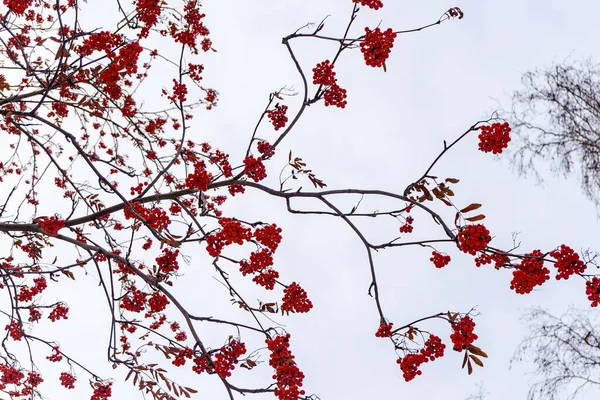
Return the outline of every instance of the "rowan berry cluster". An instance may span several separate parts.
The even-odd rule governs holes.
[[[203,24],[202,19],[206,16],[198,10],[199,2],[195,0],[188,0],[184,7],[183,28],[179,30],[177,24],[170,22],[169,25],[169,32],[171,36],[175,41],[184,45],[188,46],[193,54],[198,54],[197,41],[200,36],[205,36],[201,43],[201,46],[204,51],[207,51],[205,41],[210,41],[206,36],[209,36],[209,31]],[[210,44],[208,44],[208,48],[210,48]]]
[[[71,374],[66,372],[62,372],[59,378],[62,386],[63,386],[68,389],[73,389],[75,388],[74,384],[76,380],[76,378]]]
[[[179,351],[176,355],[174,360],[173,360],[172,364],[176,366],[181,366],[185,365],[186,361],[186,359],[191,359],[193,355],[193,352],[191,348],[186,347],[180,350]]]
[[[372,9],[378,10],[379,8],[383,7],[383,4],[381,0],[353,0],[354,3],[359,3],[364,6],[366,6]]]
[[[112,382],[110,382],[106,384],[96,383],[94,389],[93,395],[91,396],[90,400],[107,400],[111,397],[112,393]]]
[[[497,269],[511,260],[505,255],[497,253],[488,254],[484,253],[480,253],[474,260],[478,268],[482,265],[490,264],[493,260]]]
[[[586,294],[588,298],[592,303],[591,306],[596,308],[600,302],[600,278],[596,277],[592,277],[591,279],[586,282]]]
[[[445,348],[446,347],[438,336],[434,335],[430,335],[428,339],[424,344],[423,348],[418,353],[408,354],[404,357],[398,358],[397,362],[400,366],[404,378],[407,383],[412,380],[417,376],[423,374],[419,369],[421,364],[433,361],[438,358],[443,357]]]
[[[395,38],[398,35],[390,28],[382,32],[379,27],[374,30],[365,27],[365,35],[364,39],[360,44],[361,52],[363,53],[366,64],[373,67],[379,67],[383,66],[390,53]]]
[[[266,157],[270,157],[274,156],[275,152],[276,151],[272,150],[267,154],[266,155],[267,152],[271,147],[270,143],[266,141],[259,141],[257,144],[257,148],[258,152],[262,154]]]
[[[64,227],[65,221],[54,216],[49,217],[42,217],[37,219],[37,223],[43,231],[47,234],[52,236],[56,236],[60,230]]]
[[[165,295],[158,291],[157,291],[152,294],[147,303],[149,308],[149,312],[145,314],[147,317],[155,313],[163,311],[169,303],[169,301]]]
[[[268,249],[263,249],[257,252],[252,252],[250,256],[250,261],[244,260],[240,260],[240,272],[245,276],[248,274],[253,274],[260,271],[273,265],[273,257],[271,253]]]
[[[420,350],[420,354],[426,357],[426,360],[433,361],[437,358],[440,358],[444,356],[444,352],[446,345],[442,342],[441,338],[435,335],[430,335],[428,339],[424,344],[423,348]]]
[[[265,225],[264,227],[255,229],[254,234],[255,239],[261,244],[265,246],[271,250],[271,252],[275,252],[282,239],[281,233],[282,229],[275,224],[271,224],[269,225]]]
[[[53,346],[52,349],[53,353],[49,356],[48,356],[45,358],[52,362],[60,362],[63,358],[58,346]]]
[[[267,110],[267,116],[271,121],[274,127],[275,131],[279,130],[281,128],[285,127],[288,120],[286,114],[288,107],[285,105],[277,105],[274,110]]]
[[[336,84],[334,84],[327,89],[323,94],[324,102],[325,106],[331,106],[329,105],[335,106],[340,108],[344,108],[347,104],[346,97],[347,99],[346,89],[342,88]]]
[[[511,140],[510,135],[511,129],[506,121],[505,123],[495,123],[490,126],[480,126],[481,133],[479,135],[479,149],[484,152],[491,152],[494,154],[499,154],[508,147],[508,144]]]
[[[52,322],[54,322],[61,319],[68,319],[68,315],[69,309],[64,303],[59,303],[54,306],[48,317]]]
[[[376,337],[382,337],[380,338],[391,337],[392,333],[393,323],[387,324],[382,322],[379,327],[375,334]]]
[[[160,231],[168,227],[171,222],[167,214],[163,209],[156,207],[149,209],[138,203],[129,202],[129,204],[142,219],[151,227],[159,231]],[[139,218],[131,211],[130,207],[124,207],[123,211],[125,219],[128,220],[133,218],[135,219]],[[133,227],[134,230],[138,228]]]
[[[451,257],[447,255],[444,255],[435,251],[432,252],[432,258],[431,256],[430,261],[432,261],[436,268],[442,268],[449,264],[450,260],[451,262]]]
[[[207,236],[207,251],[211,256],[218,257],[225,246],[233,243],[240,244],[250,240],[252,236],[250,228],[243,227],[240,221],[227,218],[221,218],[218,223],[222,226],[221,230],[211,235]]]
[[[33,279],[34,284],[31,288],[25,285],[21,286],[18,293],[17,298],[20,302],[28,302],[47,288],[47,282],[45,277],[41,276]]]
[[[222,347],[218,353],[214,357],[215,372],[222,378],[224,379],[231,376],[231,371],[235,368],[235,364],[237,364],[241,356],[246,353],[246,349],[245,344],[236,339],[230,338],[228,344]]]
[[[202,161],[198,161],[194,163],[194,172],[188,175],[186,178],[185,184],[188,189],[195,190],[199,190],[204,192],[208,190],[208,186],[211,182],[212,178],[212,174],[206,170],[206,164]]]
[[[454,345],[453,349],[460,352],[464,350],[479,337],[473,332],[475,327],[475,323],[470,316],[465,316],[458,321],[453,323],[452,326],[453,332],[450,337]]]
[[[138,313],[144,310],[148,294],[136,288],[135,285],[132,285],[128,294],[127,294],[121,299],[120,306],[122,308],[129,311]]]
[[[4,3],[7,7],[10,12],[12,12],[17,15],[21,15],[25,14],[26,10],[33,4],[33,0],[4,0]]]
[[[210,163],[217,164],[221,168],[225,177],[232,177],[232,168],[230,163],[228,159],[229,155],[217,149],[214,153],[211,154],[210,159]]]
[[[235,196],[238,193],[245,193],[245,188],[241,185],[230,185],[229,187],[228,185],[228,190],[231,195],[231,196]]]
[[[19,386],[22,384],[22,380],[25,376],[20,370],[13,366],[9,366],[4,364],[0,364],[0,371],[2,375],[0,379],[2,390],[4,390],[7,384],[13,384]]]
[[[273,339],[266,339],[267,348],[271,353],[269,363],[275,370],[273,377],[277,382],[277,387],[274,392],[277,397],[281,400],[296,400],[301,396],[305,394],[305,391],[300,389],[303,384],[304,375],[299,369],[294,361],[294,357],[289,348],[289,344],[290,334],[283,336],[277,336]]]
[[[144,25],[141,31],[138,35],[139,38],[146,38],[151,30],[158,22],[161,12],[161,0],[136,0],[135,4],[136,4],[137,17]]]
[[[271,268],[263,269],[258,275],[254,276],[252,280],[257,284],[263,287],[268,290],[273,290],[276,283],[277,278],[279,278],[279,273],[275,270]]]
[[[491,240],[490,232],[483,224],[476,224],[474,225],[468,225],[464,227],[459,231],[458,235],[459,247],[464,252],[475,256],[477,252],[485,249]]]
[[[177,259],[178,253],[179,255],[179,250],[172,251],[168,248],[165,248],[162,255],[156,258],[156,263],[161,272],[166,274],[170,273],[179,269],[179,265]]]
[[[346,90],[337,85],[337,80],[335,77],[336,74],[333,70],[333,65],[328,59],[316,65],[313,69],[313,84],[324,85],[323,95],[325,106],[335,106],[343,109],[347,104],[346,98],[347,98]]]
[[[254,282],[264,287],[268,290],[272,290],[275,286],[276,280],[279,276],[279,273],[271,268],[273,261],[272,253],[267,249],[263,249],[258,252],[252,252],[250,256],[250,262],[243,260],[240,261],[240,271],[244,275],[258,273],[253,279]]]
[[[556,250],[549,253],[549,255],[557,260],[554,265],[558,271],[556,278],[557,280],[564,279],[568,279],[572,275],[577,274],[581,274],[585,271],[586,267],[585,263],[580,259],[578,254],[574,252],[574,250],[562,243],[560,250]]]
[[[535,286],[539,286],[550,279],[549,274],[550,273],[549,269],[544,266],[543,253],[539,250],[534,250],[534,251],[525,255],[521,263],[520,263],[515,266],[516,270],[513,273],[513,277],[510,288],[519,294],[526,294],[531,292]]]
[[[317,85],[330,86],[335,85],[336,81],[335,77],[336,73],[333,70],[334,65],[328,60],[326,60],[317,64],[315,68],[313,68],[313,84]]]
[[[399,231],[402,233],[412,233],[413,229],[414,229],[413,225],[412,225],[414,221],[413,217],[410,217],[410,216],[405,219],[405,225],[404,223],[401,227],[400,225]]]
[[[426,358],[422,354],[418,353],[419,354],[408,354],[404,357],[398,358],[397,362],[400,366],[400,368],[403,373],[403,377],[407,383],[408,382],[414,379],[417,375],[422,375],[422,371],[419,368],[421,364],[425,362]]]
[[[313,307],[312,302],[308,299],[306,291],[295,282],[292,282],[288,287],[284,289],[284,295],[282,301],[281,310],[290,313],[288,312],[306,313]]]
[[[9,324],[5,326],[5,330],[7,330],[11,338],[16,341],[20,341],[23,337],[23,331],[21,327],[21,325],[18,320],[13,319]]]
[[[267,174],[266,173],[266,169],[260,157],[255,158],[254,156],[248,155],[244,160],[245,167],[244,172],[248,177],[252,179],[256,182],[258,182],[266,178]]]

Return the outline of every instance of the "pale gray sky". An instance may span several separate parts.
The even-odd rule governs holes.
[[[380,11],[362,10],[352,32],[361,36],[364,26],[406,30],[434,21],[450,7],[459,6],[465,14],[464,20],[453,20],[425,31],[397,37],[385,72],[365,66],[359,50],[345,52],[336,66],[339,84],[348,90],[348,105],[345,110],[325,108],[321,103],[311,106],[268,164],[269,182],[276,186],[279,169],[285,164],[288,150],[303,158],[328,187],[400,190],[421,174],[441,149],[443,140],[453,140],[476,121],[487,118],[499,103],[508,106],[508,94],[517,87],[524,71],[562,59],[594,56],[598,48],[600,3],[581,0],[567,2],[542,0],[385,1]],[[374,303],[366,293],[370,282],[365,249],[343,221],[323,216],[287,215],[284,202],[249,192],[224,207],[234,217],[275,222],[283,228],[283,241],[274,262],[284,281],[297,281],[306,289],[315,307],[309,314],[276,319],[292,332],[292,348],[305,377],[304,389],[324,399],[390,399],[407,398],[461,400],[476,390],[480,381],[492,400],[525,399],[528,389],[525,364],[508,370],[510,356],[526,332],[519,319],[523,309],[540,304],[555,313],[563,313],[569,306],[588,307],[583,280],[553,281],[527,296],[517,295],[508,288],[512,273],[474,265],[472,258],[449,247],[438,247],[452,256],[450,266],[438,271],[429,261],[431,250],[419,248],[386,251],[375,255],[386,316],[397,325],[447,309],[467,311],[474,306],[482,313],[476,320],[479,346],[489,354],[483,369],[479,368],[469,377],[461,367],[462,356],[448,348],[446,357],[422,367],[423,375],[408,383],[403,381],[391,343],[373,336],[379,322]],[[318,22],[329,14],[323,34],[339,37],[352,8],[350,0],[308,0],[262,1],[204,0],[204,10],[216,52],[199,57],[205,66],[204,82],[220,91],[220,105],[210,112],[198,110],[191,133],[196,142],[209,141],[240,161],[255,124],[268,99],[268,94],[286,85],[301,90],[301,82],[280,39],[308,22]],[[510,248],[512,232],[518,232],[523,253],[539,248],[546,252],[565,242],[576,250],[599,247],[600,227],[592,204],[583,199],[575,182],[550,177],[542,188],[511,173],[507,162],[479,152],[475,134],[445,157],[432,174],[461,179],[455,187],[457,205],[480,202],[496,246]],[[114,399],[132,398],[136,393],[129,382],[124,384],[104,361],[107,329],[96,316],[106,316],[106,304],[92,275],[63,286],[61,296],[73,292],[71,319],[61,326],[46,326],[66,336],[60,341],[65,351],[76,353],[106,376],[116,376]],[[203,314],[232,312],[227,292],[212,278],[214,271],[203,248],[190,246],[181,250],[193,260],[175,287],[185,304]],[[214,377],[183,373],[168,365],[172,378],[199,390],[198,399],[226,399],[222,384]],[[336,53],[334,44],[306,38],[292,42],[306,71]],[[236,370],[231,382],[242,387],[270,384],[271,370],[266,362],[252,371]],[[397,226],[375,219],[360,225],[373,241],[388,240],[396,235]],[[442,235],[432,222],[415,212],[415,239]],[[50,398],[79,399],[89,391],[86,384],[69,393],[48,381]],[[199,328],[210,347],[217,347],[234,330]],[[102,1],[90,0],[86,6],[93,14],[89,27],[105,12]],[[431,323],[426,326],[449,343],[448,324]],[[267,124],[257,134],[268,140],[277,136]],[[293,113],[301,100],[299,96],[285,101]],[[246,334],[249,350],[263,345]],[[381,203],[365,203],[365,211],[379,207]],[[355,199],[339,202],[350,208]],[[255,395],[259,400],[273,395]]]

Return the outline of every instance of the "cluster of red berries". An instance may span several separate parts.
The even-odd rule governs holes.
[[[326,60],[317,64],[315,68],[313,68],[313,84],[317,85],[330,86],[335,85],[336,81],[335,77],[336,73],[333,70],[334,65],[328,60]]]
[[[323,95],[324,101],[325,106],[335,106],[340,108],[344,108],[347,104],[346,97],[347,99],[347,91],[336,84],[331,86],[325,91]]]
[[[360,47],[367,65],[374,67],[379,67],[383,66],[390,53],[395,38],[398,35],[390,28],[382,32],[379,27],[374,30],[365,27],[365,32],[366,32],[364,40],[360,43]]]
[[[294,361],[294,357],[289,348],[289,344],[290,334],[283,336],[277,336],[273,339],[266,339],[267,348],[271,353],[269,362],[270,366],[275,369],[275,373],[273,377],[277,382],[277,387],[274,392],[277,397],[281,400],[296,400],[301,396],[305,394],[305,391],[300,389],[303,384],[304,375],[299,369]]]
[[[240,271],[244,276],[248,274],[252,274],[260,271],[273,265],[273,257],[271,253],[268,249],[263,249],[258,252],[252,252],[250,256],[250,261],[244,260],[240,260]]]
[[[255,239],[261,244],[265,246],[271,250],[271,252],[275,252],[278,246],[282,239],[281,233],[282,229],[275,224],[270,224],[263,227],[255,229],[254,234]]]
[[[323,95],[325,106],[335,106],[341,108],[345,108],[347,102],[345,99],[347,98],[347,94],[346,90],[337,85],[337,80],[335,77],[336,74],[333,70],[333,65],[328,59],[316,65],[313,69],[313,83],[315,84],[322,85],[326,87],[323,93]]]
[[[498,253],[493,253],[489,255],[485,253],[480,253],[474,260],[478,268],[482,265],[486,265],[489,264],[493,261],[495,264],[495,268],[499,269],[502,265],[506,264],[511,260],[506,255]]]
[[[224,379],[231,376],[231,371],[235,368],[235,364],[237,364],[241,356],[246,353],[246,349],[245,344],[236,339],[230,338],[228,344],[222,347],[219,352],[215,355],[214,359],[215,371],[220,377]]]
[[[238,193],[245,193],[245,188],[241,185],[230,185],[229,187],[228,185],[228,190],[231,195],[231,196],[235,196]]]
[[[21,325],[19,321],[15,319],[13,319],[9,324],[5,326],[5,330],[7,330],[11,338],[16,341],[20,341],[23,337],[23,331],[21,327]]]
[[[178,24],[169,22],[169,31],[170,35],[175,41],[184,45],[188,46],[193,54],[198,54],[197,43],[199,37],[204,36],[201,42],[201,47],[206,53],[212,44],[208,36],[210,32],[204,25],[202,21],[206,14],[200,13],[198,2],[194,0],[188,0],[184,7],[183,25],[180,29]]]
[[[430,261],[432,261],[436,268],[442,268],[449,264],[450,260],[451,262],[451,257],[447,255],[444,255],[433,250],[432,254],[432,258],[430,258]]]
[[[228,218],[222,218],[218,220],[222,228],[221,230],[208,236],[206,240],[207,242],[207,252],[214,257],[218,257],[225,246],[233,243],[240,244],[250,240],[252,235],[250,228],[243,227],[240,221]]]
[[[229,162],[229,155],[217,149],[215,152],[210,155],[210,162],[219,166],[222,170],[225,177],[232,177],[232,168]]]
[[[458,234],[459,247],[464,252],[475,256],[477,252],[485,249],[491,240],[490,232],[483,224],[476,224],[474,225],[468,225],[462,228]]]
[[[65,224],[64,220],[56,218],[54,215],[50,217],[42,217],[37,219],[37,223],[44,232],[49,235],[55,236],[58,234],[59,230],[63,228]]]
[[[33,298],[39,294],[47,288],[47,282],[45,277],[41,276],[34,279],[34,286],[30,287],[24,285],[20,287],[19,292],[17,298],[20,302],[27,302],[33,300]]]
[[[105,384],[100,383],[96,383],[94,389],[93,395],[91,396],[90,400],[108,400],[110,396],[111,398],[112,392],[112,382]]]
[[[574,250],[562,243],[560,250],[556,250],[549,253],[549,255],[557,260],[554,265],[558,271],[556,278],[557,280],[564,279],[568,279],[572,275],[577,274],[581,274],[585,271],[586,267],[585,263],[580,259],[578,254],[574,252]]]
[[[274,110],[267,110],[267,116],[271,121],[276,131],[285,126],[288,120],[286,114],[288,107],[285,105],[277,105]]]
[[[460,352],[465,349],[479,337],[473,332],[475,327],[475,323],[470,316],[465,316],[459,321],[452,324],[453,332],[450,337],[454,345],[453,349]]]
[[[177,259],[178,253],[179,255],[179,250],[172,251],[168,248],[163,248],[163,254],[155,259],[158,267],[162,273],[166,274],[170,273],[179,269],[179,265]]]
[[[550,279],[549,274],[550,273],[549,269],[544,266],[543,253],[539,250],[534,250],[534,251],[525,255],[521,263],[520,263],[515,266],[516,270],[513,273],[513,277],[510,288],[519,294],[526,294],[531,292],[535,286],[539,286]]]
[[[409,354],[402,358],[398,358],[397,361],[403,373],[403,377],[407,383],[417,376],[422,374],[422,372],[419,368],[421,364],[429,362],[441,357],[444,355],[445,344],[442,343],[441,338],[431,334],[428,340],[424,343],[424,347],[417,353],[413,354]]]
[[[258,275],[254,276],[252,280],[257,284],[263,287],[268,290],[273,290],[277,280],[279,277],[279,273],[275,270],[271,268],[263,269]]]
[[[208,186],[211,182],[212,178],[212,174],[206,170],[206,166],[203,161],[199,161],[194,163],[194,172],[188,175],[186,178],[185,184],[188,189],[195,190],[199,190],[204,192],[208,190]]]
[[[409,354],[404,357],[397,359],[397,362],[400,366],[401,370],[403,373],[403,377],[407,383],[412,380],[417,376],[422,374],[422,370],[419,370],[420,365],[425,362],[426,358],[421,354]]]
[[[270,143],[266,141],[259,141],[257,144],[257,148],[258,152],[262,154],[266,157],[270,157],[274,156],[275,152],[276,151],[272,150],[267,154],[266,155],[267,152],[271,147]]]
[[[245,174],[256,182],[259,182],[267,177],[266,169],[260,157],[255,158],[254,156],[248,155],[244,160],[245,167],[244,172]]]
[[[25,14],[25,11],[33,4],[33,0],[4,0],[4,3],[7,7],[10,12],[12,12],[17,15],[21,15]]]
[[[354,3],[359,3],[364,6],[366,6],[372,9],[378,10],[379,8],[383,7],[383,3],[379,0],[353,0]]]
[[[58,346],[53,346],[52,349],[53,353],[49,356],[48,356],[45,358],[52,362],[60,362],[63,358],[63,357]]]
[[[240,261],[240,271],[244,275],[258,273],[253,279],[254,282],[264,287],[268,290],[272,290],[275,286],[276,280],[279,276],[279,273],[271,268],[273,261],[272,253],[267,249],[263,249],[258,252],[252,252],[250,256],[250,262],[243,260]]]
[[[591,306],[596,308],[600,302],[600,280],[598,277],[594,277],[586,282],[586,294],[588,298],[592,303]]]
[[[308,299],[306,291],[295,282],[292,282],[288,287],[284,289],[284,295],[282,301],[281,310],[285,312],[290,312],[305,313],[309,311],[313,307],[312,302]]]
[[[402,233],[410,233],[412,232],[414,228],[412,224],[413,224],[414,220],[412,216],[411,218],[410,216],[406,218],[406,220],[405,224],[400,227],[399,230]]]
[[[393,323],[387,324],[382,322],[379,327],[375,334],[376,337],[382,337],[380,338],[391,337],[392,335],[392,331]]]
[[[431,361],[433,361],[437,358],[440,358],[444,356],[444,352],[446,345],[442,342],[441,338],[435,335],[431,335],[428,339],[424,344],[423,348],[420,351],[421,354]]]
[[[54,322],[61,319],[68,319],[68,315],[69,309],[64,303],[58,303],[52,310],[49,315],[48,318],[53,322]]]
[[[175,359],[173,360],[172,364],[176,366],[181,366],[185,365],[186,361],[186,359],[191,359],[193,355],[193,352],[191,348],[187,347],[182,349],[175,355]]]
[[[24,374],[20,370],[13,366],[9,366],[4,364],[0,364],[0,372],[2,373],[2,377],[0,379],[3,385],[13,384],[16,385],[22,385],[22,379],[24,378]]]
[[[59,378],[62,386],[63,386],[68,389],[73,389],[75,388],[74,384],[76,380],[76,378],[71,374],[66,372],[62,372]]]
[[[121,299],[120,306],[122,308],[129,311],[138,313],[144,310],[148,294],[136,288],[135,285],[132,285],[128,294],[127,294]]]
[[[148,300],[149,312],[145,314],[147,317],[155,313],[163,311],[169,303],[168,299],[165,295],[160,292],[156,291],[151,296]]]
[[[509,134],[510,134],[511,129],[506,121],[505,123],[495,123],[490,126],[480,126],[481,133],[479,135],[479,149],[484,152],[491,152],[494,154],[500,154],[503,150],[507,148],[511,139]]]
[[[159,207],[155,207],[151,209],[145,208],[142,204],[129,202],[129,204],[142,219],[151,227],[159,231],[160,231],[168,227],[171,222],[167,214],[164,210]],[[133,219],[139,218],[131,211],[130,207],[124,207],[123,212],[126,220]],[[133,229],[137,229],[135,226]]]
[[[5,364],[0,364],[0,389],[12,398],[18,398],[22,397],[27,398],[32,398],[34,395],[34,389],[44,381],[39,374],[30,370],[25,380],[24,370],[20,369],[13,365]],[[15,385],[15,387],[22,387],[20,391],[15,389],[11,391],[7,391],[7,385]]]

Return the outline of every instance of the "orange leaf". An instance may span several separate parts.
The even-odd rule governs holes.
[[[473,203],[459,211],[462,213],[466,213],[477,209],[481,207],[481,204],[475,203]]]
[[[466,220],[471,222],[483,220],[485,217],[485,215],[481,214],[475,216],[474,217],[466,218]]]
[[[483,367],[483,363],[480,359],[473,355],[470,355],[470,357],[475,363],[476,364],[481,367]]]

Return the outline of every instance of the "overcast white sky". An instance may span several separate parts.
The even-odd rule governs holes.
[[[365,66],[359,50],[345,52],[336,66],[339,84],[348,90],[348,106],[343,110],[312,105],[268,165],[273,185],[290,148],[331,188],[360,188],[399,191],[421,174],[441,149],[443,140],[453,140],[475,122],[486,118],[501,104],[508,106],[508,94],[519,87],[520,76],[527,70],[569,57],[576,59],[595,55],[598,49],[600,3],[585,1],[518,0],[384,1],[385,6],[377,12],[364,8],[354,26],[355,37],[381,22],[382,28],[409,29],[434,21],[450,7],[459,6],[466,16],[419,33],[398,36],[387,64],[388,73]],[[299,366],[306,374],[304,389],[324,399],[389,399],[406,398],[462,400],[483,384],[490,400],[525,399],[528,389],[525,364],[508,370],[511,354],[526,333],[518,318],[526,308],[540,305],[559,315],[571,305],[588,308],[583,279],[549,283],[528,296],[520,296],[509,290],[511,272],[475,267],[471,257],[440,246],[453,257],[450,266],[438,271],[429,261],[431,250],[416,248],[381,252],[375,256],[386,316],[397,325],[444,310],[466,311],[475,305],[481,314],[476,320],[479,346],[490,356],[470,377],[460,368],[462,357],[448,349],[446,357],[422,367],[423,375],[409,383],[403,381],[391,343],[373,336],[379,322],[374,303],[366,293],[370,283],[365,248],[341,220],[319,216],[287,215],[284,202],[249,193],[225,207],[233,217],[275,222],[283,228],[283,243],[274,258],[283,280],[299,282],[307,291],[315,307],[309,314],[277,319],[292,333],[292,346]],[[317,22],[330,14],[322,34],[339,36],[351,10],[351,0],[296,0],[274,1],[204,0],[204,10],[216,52],[206,54],[204,82],[220,91],[220,105],[210,112],[199,110],[191,133],[196,142],[209,141],[240,161],[255,124],[271,92],[290,85],[301,91],[301,82],[280,39],[308,22]],[[550,250],[564,242],[577,250],[599,247],[600,227],[593,205],[583,198],[575,182],[549,177],[543,188],[512,174],[506,161],[478,152],[475,134],[447,155],[432,173],[437,176],[458,178],[455,202],[460,206],[479,201],[496,247],[512,247],[511,233],[520,231],[521,251]],[[62,288],[74,295],[67,339],[61,342],[65,351],[79,352],[108,377],[115,374],[104,362],[107,328],[100,322],[106,306],[93,275]],[[185,304],[202,314],[232,312],[227,292],[211,278],[214,272],[203,249],[194,246],[182,251],[194,260],[176,286]],[[305,71],[336,53],[335,45],[307,38],[293,42]],[[172,374],[199,391],[198,399],[226,399],[226,394],[217,378]],[[256,386],[257,377],[267,384],[272,373],[266,362],[253,371],[237,370],[231,381],[242,386]],[[374,242],[395,238],[397,226],[371,219],[361,226]],[[415,212],[415,238],[440,237],[435,225]],[[211,347],[218,347],[233,330],[200,330]],[[137,394],[129,385],[116,381],[114,399],[124,399]],[[85,390],[66,394],[63,389],[48,392],[51,398],[81,398],[88,385],[80,385]],[[426,326],[449,343],[449,327],[438,322]],[[85,6],[95,14],[90,26],[103,10],[104,1],[91,0]],[[268,140],[277,136],[266,124],[258,135]],[[294,111],[301,100],[299,95],[284,102]],[[382,204],[365,202],[365,212]],[[353,198],[339,203],[350,208]],[[96,291],[97,300],[87,299]]]

